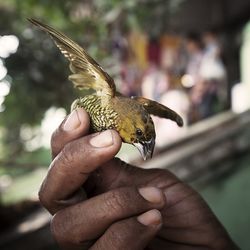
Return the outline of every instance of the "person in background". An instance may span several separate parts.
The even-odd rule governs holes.
[[[189,79],[189,88],[190,86],[189,95],[191,104],[190,106],[189,123],[192,123],[197,121],[201,119],[202,115],[200,109],[200,104],[201,106],[203,96],[205,92],[205,87],[203,83],[203,80],[200,75],[200,70],[203,58],[203,49],[201,40],[199,35],[194,33],[189,33],[191,34],[188,34],[185,40],[185,46],[187,54],[187,63],[185,73],[185,77]]]
[[[221,46],[218,39],[217,35],[211,31],[203,33],[204,53],[203,58],[200,69],[200,75],[204,82],[205,88],[206,86],[206,90],[203,100],[204,98],[203,104],[204,108],[203,115],[204,118],[208,117],[217,112],[221,110],[226,106],[227,96],[227,81],[226,70],[221,58]]]
[[[157,38],[155,37],[151,37],[148,44],[147,49],[147,54],[148,66],[144,74],[142,79],[141,90],[143,96],[149,99],[156,100],[154,101],[159,101],[163,93],[166,92],[169,86],[169,80],[167,72],[165,72],[162,68],[160,64],[161,56],[161,49],[160,44]]]
[[[141,88],[142,92],[142,96],[147,97],[145,98],[151,99],[156,101],[160,101],[161,97],[161,95],[165,93],[168,90],[170,82],[169,81],[169,76],[166,71],[162,70],[160,67],[155,64],[150,64],[149,68],[148,68],[143,77],[142,80]]]
[[[188,58],[187,61],[186,70],[185,74],[186,74],[192,77],[193,84],[191,85],[195,86],[200,80],[200,69],[203,58],[203,49],[201,40],[198,34],[192,33],[190,33],[186,38],[185,46],[187,53]]]
[[[192,80],[190,93],[191,107],[189,121],[191,123],[207,118],[223,109],[222,107],[226,105],[227,95],[226,84],[226,74],[224,66],[221,59],[221,49],[217,38],[215,34],[211,32],[206,32],[203,36],[202,42],[198,35],[189,35],[186,40],[186,49],[188,53],[188,60],[186,70],[186,75]]]

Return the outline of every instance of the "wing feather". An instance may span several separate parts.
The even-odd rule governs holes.
[[[176,122],[178,126],[183,126],[183,120],[176,112],[169,108],[155,101],[150,100],[143,97],[138,97],[134,96],[136,97],[130,97],[133,99],[143,105],[143,106],[150,114],[163,118],[169,119]]]
[[[28,19],[31,23],[39,27],[46,32],[51,36],[55,43],[62,53],[70,62],[69,68],[73,74],[69,76],[69,80],[73,82],[74,86],[80,89],[89,88],[96,90],[97,95],[103,95],[112,97],[115,96],[116,90],[115,85],[113,80],[100,66],[93,58],[89,56],[85,50],[65,35],[49,26],[38,21],[34,19]]]

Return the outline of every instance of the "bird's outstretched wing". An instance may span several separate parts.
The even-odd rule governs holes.
[[[70,62],[70,69],[73,74],[69,76],[69,80],[73,82],[74,86],[80,89],[86,88],[87,89],[93,89],[97,91],[97,95],[106,95],[111,97],[115,96],[116,88],[113,80],[100,66],[93,58],[88,55],[84,49],[65,35],[49,26],[38,21],[34,19],[28,19],[31,23],[39,27],[46,32],[51,36],[55,43],[62,53]]]
[[[183,126],[183,120],[176,112],[165,106],[155,101],[150,100],[143,97],[139,97],[135,96],[131,98],[143,105],[146,110],[151,114],[159,117],[169,119],[176,122],[179,127]]]

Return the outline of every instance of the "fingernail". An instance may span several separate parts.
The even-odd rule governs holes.
[[[159,226],[162,222],[162,218],[161,214],[158,210],[154,209],[149,211],[148,211],[137,217],[137,220],[142,224],[146,226]]]
[[[141,195],[148,201],[152,203],[162,203],[164,201],[164,197],[162,191],[159,189],[155,187],[143,187],[138,190]]]
[[[80,124],[80,121],[78,115],[77,110],[74,110],[69,116],[63,126],[63,129],[66,131],[70,131],[74,130],[78,128]]]
[[[105,130],[107,131],[102,132],[91,138],[90,143],[93,147],[101,148],[103,147],[107,147],[113,145],[113,139],[112,132],[109,130]]]

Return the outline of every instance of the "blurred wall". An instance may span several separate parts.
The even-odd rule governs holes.
[[[181,7],[174,16],[171,21],[171,27],[173,27],[173,30],[182,31],[186,32],[192,30],[192,31],[203,32],[204,30],[213,28],[220,29],[226,29],[224,28],[232,29],[236,26],[241,25],[250,17],[250,0],[241,0],[237,1],[233,0],[187,0],[182,3]]]

